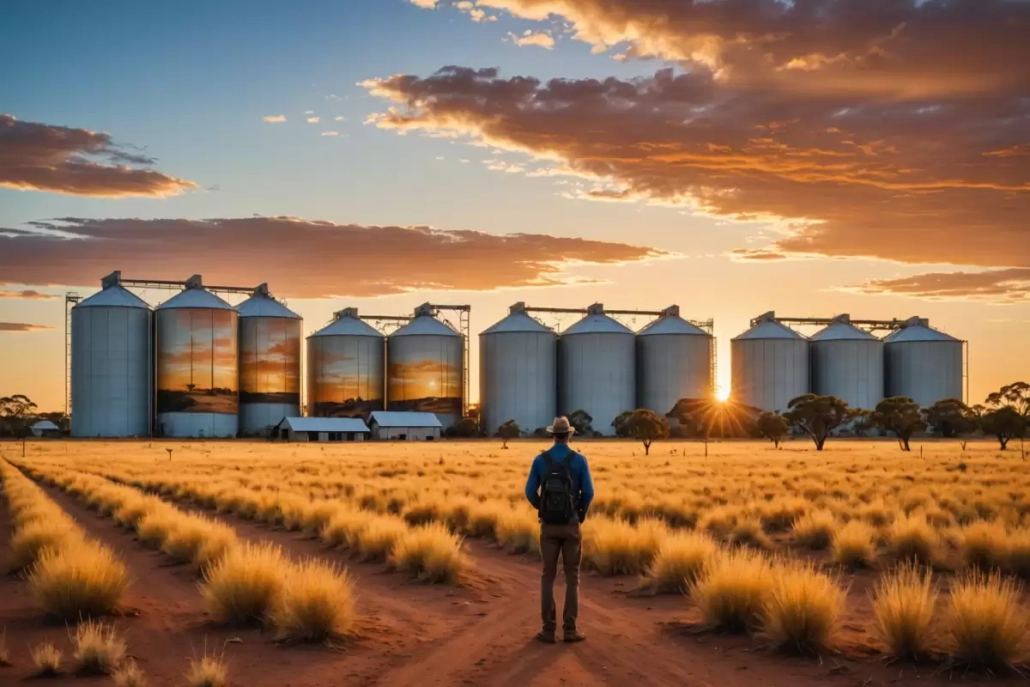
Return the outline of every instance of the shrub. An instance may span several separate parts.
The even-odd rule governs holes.
[[[700,611],[704,623],[715,629],[737,632],[744,631],[757,626],[765,603],[772,589],[771,564],[761,553],[751,550],[741,549],[716,555],[689,590],[689,595]]]
[[[1024,527],[1013,531],[1010,535],[1007,556],[1004,567],[1005,571],[1026,579],[1030,579],[1030,529]]]
[[[772,543],[762,528],[761,522],[755,518],[749,518],[738,521],[734,526],[729,538],[729,542],[734,545],[751,547],[757,549],[767,550],[772,548]]]
[[[844,605],[845,594],[837,581],[816,570],[809,564],[793,563],[773,566],[773,583],[764,601],[762,612],[762,633],[779,646],[805,653],[815,653],[830,648],[839,622],[839,618]]]
[[[76,671],[81,674],[110,674],[121,662],[125,655],[126,645],[124,641],[116,632],[115,628],[102,622],[88,620],[79,624],[72,639],[74,647],[73,656],[76,662]]]
[[[273,623],[283,638],[307,641],[320,641],[330,637],[339,637],[351,632],[355,624],[354,595],[353,588],[346,574],[330,563],[319,560],[308,560],[292,567],[286,574],[287,580],[273,614]]]
[[[972,523],[962,528],[960,549],[966,565],[988,571],[1002,567],[1008,556],[1009,536],[1005,528],[1001,523],[981,520]]]
[[[125,501],[114,513],[114,519],[121,525],[126,527],[137,528],[139,523],[149,512],[155,508],[154,502],[150,497],[140,496],[140,499],[133,499]]]
[[[137,532],[139,541],[145,545],[160,549],[169,534],[177,528],[180,524],[183,514],[173,508],[167,507],[159,507],[149,511],[137,522]]]
[[[466,527],[468,535],[474,537],[496,537],[496,527],[499,519],[509,511],[501,504],[493,502],[476,503],[471,506]]]
[[[1011,667],[1025,654],[1030,612],[1021,602],[1022,586],[1010,578],[1003,578],[997,573],[987,574],[977,569],[960,578],[951,588],[945,626],[949,644],[948,650],[953,660],[974,669],[990,670]]]
[[[442,524],[434,523],[411,529],[397,540],[390,554],[390,563],[394,569],[408,573],[422,581],[434,583],[443,582],[457,582],[468,567],[468,561],[462,550],[462,541],[458,536],[453,534]]]
[[[34,597],[48,615],[71,619],[108,614],[114,611],[124,590],[128,584],[128,577],[124,566],[107,547],[92,541],[78,540],[68,544],[58,551],[51,549],[44,550],[28,576],[28,584]]]
[[[835,516],[831,512],[824,510],[815,510],[802,515],[793,522],[793,533],[798,542],[813,550],[825,550],[830,544],[838,526]]]
[[[506,511],[497,520],[495,530],[497,539],[510,553],[531,553],[540,556],[540,527],[536,513],[529,509],[520,508]]]
[[[62,658],[62,651],[54,646],[51,642],[47,641],[32,648],[31,653],[32,660],[35,667],[35,675],[40,676],[54,676],[60,673]]]
[[[356,548],[362,560],[372,562],[382,562],[388,559],[390,553],[401,539],[411,532],[407,525],[400,519],[390,516],[378,516],[366,515],[366,521],[363,526],[355,532]]]
[[[344,547],[357,551],[359,547],[357,533],[367,527],[371,519],[375,517],[362,512],[339,507],[330,517],[324,526],[319,530],[319,538],[328,545],[335,547]]]
[[[144,674],[133,660],[129,659],[121,664],[112,674],[113,681],[116,687],[146,687],[147,682]]]
[[[759,510],[759,515],[763,529],[767,532],[776,532],[788,530],[795,521],[805,513],[810,505],[802,498],[780,498],[772,501],[762,506]]]
[[[930,631],[937,591],[932,582],[932,576],[930,570],[920,569],[913,560],[897,567],[894,571],[881,577],[876,585],[873,598],[873,610],[878,632],[892,655],[900,657],[919,659],[930,651]]]
[[[660,543],[659,534],[660,530],[652,522],[642,527],[635,527],[624,521],[618,520],[596,520],[588,522],[583,549],[585,564],[603,575],[642,574],[648,569],[657,553]]]
[[[680,532],[670,535],[662,542],[642,586],[657,593],[686,593],[704,571],[719,551],[718,545],[707,535],[697,532]]]
[[[205,571],[201,592],[214,619],[219,622],[237,624],[266,620],[279,600],[283,589],[284,579],[283,571],[287,568],[288,563],[279,547],[265,542],[258,544],[245,542],[230,549]]]
[[[729,535],[733,529],[740,515],[740,509],[723,506],[712,509],[704,513],[698,520],[698,528],[707,531],[717,538],[723,538]]]
[[[870,565],[876,556],[874,544],[875,531],[871,526],[860,520],[852,520],[842,526],[834,532],[832,542],[832,558],[838,564],[850,568],[858,568]]]
[[[933,564],[939,556],[940,542],[939,534],[927,522],[921,515],[907,515],[899,518],[892,522],[888,528],[886,534],[889,549],[892,553],[901,558],[911,560],[927,565]]]
[[[72,523],[60,518],[55,520],[50,519],[40,520],[35,518],[18,529],[12,534],[9,544],[9,553],[6,566],[8,572],[18,572],[30,568],[37,560],[44,550],[57,550],[73,539],[81,539],[81,534]]]
[[[894,521],[894,512],[880,500],[865,505],[859,509],[859,517],[867,522],[871,525],[878,528],[885,527]]]
[[[188,669],[185,675],[187,687],[228,687],[228,668],[223,655],[205,654],[199,659],[191,657]]]

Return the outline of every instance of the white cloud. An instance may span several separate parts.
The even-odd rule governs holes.
[[[426,9],[434,9],[436,6],[439,0],[410,0],[411,3],[421,8]]]
[[[340,134],[339,133],[335,131],[326,131],[321,133],[321,136],[326,137],[336,137]]]
[[[271,115],[269,116],[264,116],[262,121],[269,123],[282,123],[287,121],[285,115]]]
[[[463,13],[467,13],[473,21],[478,23],[483,22],[497,22],[497,17],[493,15],[487,15],[483,9],[476,7],[474,3],[469,0],[461,0],[454,3],[454,7]]]
[[[306,110],[304,114],[308,115],[312,115],[315,114],[313,110]]]
[[[516,45],[522,47],[536,46],[550,50],[555,46],[555,40],[548,32],[534,32],[528,29],[521,37],[513,33],[508,33],[508,39]]]
[[[337,116],[333,118],[336,121],[345,121],[345,117],[341,116]]]
[[[311,116],[313,117],[308,117],[306,121],[311,124],[314,124],[319,122],[321,117],[317,116]]]

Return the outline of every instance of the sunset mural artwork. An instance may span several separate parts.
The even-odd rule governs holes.
[[[173,309],[156,312],[156,407],[158,415],[180,413],[236,414],[238,410],[237,318],[235,312],[204,309]]]
[[[431,337],[403,337],[403,348],[394,340],[390,341],[388,403],[388,410],[427,412],[434,413],[445,427],[453,425],[462,417],[462,363],[461,340],[457,338]]]
[[[240,319],[239,398],[241,404],[276,404],[300,406],[301,335],[301,321],[283,318],[254,318]]]
[[[308,402],[310,414],[322,417],[358,417],[366,419],[372,411],[384,409],[384,393],[383,340],[377,337],[313,337],[308,340]]]

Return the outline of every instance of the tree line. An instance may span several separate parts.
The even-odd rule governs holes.
[[[19,438],[31,435],[31,426],[40,420],[49,420],[62,429],[67,426],[68,417],[62,412],[39,412],[36,404],[28,396],[21,394],[0,397],[0,437],[12,437]]]

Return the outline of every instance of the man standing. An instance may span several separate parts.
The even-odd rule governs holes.
[[[566,579],[566,593],[563,611],[563,640],[568,643],[583,641],[586,637],[577,630],[579,572],[582,540],[580,525],[585,518],[594,494],[592,479],[586,457],[570,448],[569,443],[574,431],[566,417],[557,417],[546,431],[553,436],[554,445],[536,457],[531,467],[525,490],[526,497],[538,512],[541,524],[540,540],[543,563],[541,602],[543,629],[537,636],[537,640],[547,643],[555,643],[556,613],[553,587],[556,578],[559,554],[562,558]]]

